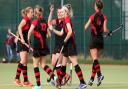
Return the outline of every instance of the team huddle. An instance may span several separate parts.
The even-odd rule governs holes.
[[[41,83],[39,65],[50,77],[50,81],[52,85],[56,86],[57,89],[61,89],[61,86],[68,82],[68,81],[71,77],[70,75],[66,73],[66,67],[68,59],[70,60],[73,65],[75,69],[76,74],[80,82],[79,86],[75,89],[83,89],[87,87],[87,84],[83,76],[83,74],[81,68],[78,63],[77,58],[77,47],[75,39],[75,30],[72,23],[71,18],[73,16],[73,12],[72,8],[70,4],[67,4],[57,9],[57,18],[53,19],[54,11],[54,7],[52,4],[50,8],[50,13],[48,18],[48,22],[43,16],[44,10],[43,8],[37,5],[34,9],[32,7],[28,7],[22,10],[22,16],[23,18],[20,23],[18,27],[18,36],[20,40],[18,40],[18,51],[20,54],[20,62],[17,67],[16,75],[15,80],[15,84],[19,86],[32,86],[32,89],[42,89]],[[100,55],[100,51],[104,48],[103,35],[103,33],[110,35],[110,32],[108,32],[107,27],[107,20],[106,16],[102,13],[103,4],[101,0],[96,0],[95,5],[95,14],[91,15],[88,21],[85,25],[85,31],[91,24],[91,35],[89,47],[90,47],[90,53],[93,60],[92,71],[91,77],[89,83],[88,81],[88,85],[92,86],[95,78],[96,73],[97,75],[97,86],[99,86],[104,78],[104,77],[101,72],[100,65],[98,60]],[[31,48],[30,41],[32,33],[34,35],[33,44],[33,48],[32,53],[33,51],[33,58],[32,56],[33,62],[34,72],[36,81],[36,85],[34,85],[29,81],[27,71],[27,65],[29,48],[30,46]],[[55,75],[53,70],[45,63],[46,60],[46,56],[50,54],[50,52],[48,46],[48,40],[51,36],[51,32],[55,34],[55,46],[53,51],[52,52],[52,66],[55,66],[55,68],[57,76]],[[20,77],[21,73],[22,73],[24,78],[24,82],[22,83],[21,84]],[[32,22],[31,20],[33,16],[34,14],[34,19]],[[29,44],[29,47],[27,46],[25,44]],[[65,79],[65,81],[62,80]]]

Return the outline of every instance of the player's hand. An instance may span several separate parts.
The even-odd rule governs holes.
[[[64,46],[65,46],[67,42],[65,41],[63,41],[61,45]]]
[[[106,35],[111,36],[112,36],[112,31],[111,31]]]
[[[31,43],[30,39],[28,39],[28,43],[29,49],[31,47]]]
[[[53,26],[51,25],[50,24],[49,28],[52,32],[53,30]]]
[[[50,8],[50,12],[53,12],[54,10],[54,5],[51,5]]]
[[[24,45],[25,41],[24,38],[23,40],[22,38],[21,41]]]

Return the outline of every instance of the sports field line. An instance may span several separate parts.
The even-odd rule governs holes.
[[[127,82],[105,82],[107,83],[102,83],[105,84],[128,84]],[[9,84],[0,84],[0,86],[17,86],[15,84],[11,83]],[[49,86],[51,84],[47,83],[43,83],[44,86]],[[74,83],[71,85],[77,85],[79,83]],[[95,83],[94,82],[94,84],[95,84]]]

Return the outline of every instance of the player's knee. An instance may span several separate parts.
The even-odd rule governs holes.
[[[43,68],[45,68],[43,67],[47,64],[42,64],[44,63],[40,64],[40,67]]]
[[[27,65],[27,61],[23,60],[21,60],[20,63],[24,65]]]
[[[35,67],[39,66],[39,64],[35,63],[33,63],[34,68]]]
[[[55,66],[55,63],[53,62],[50,64],[53,66]]]

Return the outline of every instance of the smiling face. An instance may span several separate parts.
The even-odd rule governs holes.
[[[63,10],[62,8],[61,13],[62,18],[65,18],[67,15],[68,14],[66,10],[64,8]]]
[[[62,18],[62,11],[63,10],[59,9],[58,8],[57,13],[58,18]]]
[[[33,16],[33,9],[30,7],[28,7],[24,10],[26,11],[26,15],[30,18],[34,17]]]
[[[33,10],[31,8],[28,14],[31,19],[33,16]]]

